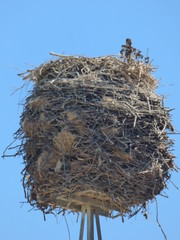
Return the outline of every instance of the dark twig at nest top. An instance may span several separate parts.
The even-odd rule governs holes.
[[[143,59],[143,55],[142,55],[140,50],[135,49],[137,48],[132,47],[132,43],[131,39],[127,38],[126,40],[126,44],[121,46],[123,47],[122,48],[120,52],[123,58],[125,55],[125,58],[129,64],[132,60],[134,60],[135,57],[136,60],[140,60]],[[148,63],[147,59],[145,59],[146,63]]]

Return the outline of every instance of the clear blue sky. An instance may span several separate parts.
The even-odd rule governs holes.
[[[22,0],[0,0],[0,79],[1,83],[0,104],[1,113],[0,122],[0,133],[1,139],[0,150],[1,156],[4,149],[12,140],[12,136],[18,127],[19,119],[22,109],[17,105],[23,96],[19,92],[11,96],[12,92],[24,83],[16,74],[53,58],[48,55],[50,51],[67,54],[77,54],[89,56],[95,56],[111,54],[117,54],[127,37],[131,38],[135,47],[142,49],[144,54],[149,47],[149,57],[154,59],[153,63],[159,66],[159,70],[154,74],[160,81],[159,93],[168,95],[166,105],[175,109],[172,119],[177,131],[180,131],[180,45],[180,1],[176,0],[135,0],[118,1],[112,0],[39,0],[26,1]],[[22,208],[20,202],[25,201],[21,180],[22,177],[20,173],[23,167],[21,158],[10,158],[4,160],[0,158],[0,240],[41,240],[64,240],[68,239],[68,231],[63,217],[58,217],[58,224],[54,216],[47,216],[47,221],[43,222],[43,214],[39,211],[29,211],[31,207],[25,203]],[[114,220],[101,218],[101,223],[103,240],[116,239],[130,240],[162,240],[163,236],[156,222],[155,203],[151,203],[149,210],[149,221],[139,215],[131,220],[126,219],[123,225],[120,218]],[[179,225],[180,213],[180,192],[175,189],[173,185],[169,183],[169,190],[165,191],[170,198],[158,197],[159,209],[159,219],[169,240],[180,240],[180,229]],[[76,217],[71,215],[67,217],[72,240],[78,239],[80,220],[76,224]],[[180,139],[178,135],[173,137],[176,141],[174,153],[177,157],[176,162],[179,166],[180,152]],[[173,173],[172,179],[174,183],[180,187],[179,181],[180,177],[177,173]]]

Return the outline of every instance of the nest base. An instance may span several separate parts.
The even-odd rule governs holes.
[[[98,214],[99,215],[107,217],[111,217],[111,213],[113,210],[112,206],[109,204],[102,201],[96,199],[92,199],[85,197],[79,197],[73,196],[65,199],[60,197],[59,196],[56,200],[57,207],[58,206],[68,210],[70,209],[73,212],[78,210],[82,212],[84,208],[84,206],[90,205]]]

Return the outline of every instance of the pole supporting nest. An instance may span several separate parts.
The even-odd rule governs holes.
[[[79,240],[83,240],[84,226],[85,218],[85,214],[87,214],[87,240],[94,240],[94,215],[96,219],[97,232],[98,238],[98,240],[102,240],[100,224],[99,217],[99,213],[96,209],[91,206],[87,205],[89,206],[83,206],[82,209],[81,225],[80,228]]]

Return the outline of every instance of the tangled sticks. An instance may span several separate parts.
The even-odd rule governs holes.
[[[127,214],[132,215],[136,206],[145,206],[146,202],[152,199],[166,187],[166,182],[170,177],[169,171],[174,168],[174,157],[170,152],[173,142],[168,136],[168,132],[173,131],[169,114],[170,110],[163,106],[161,97],[154,92],[157,86],[157,80],[151,75],[153,68],[146,58],[145,63],[141,54],[133,48],[130,52],[131,43],[124,45],[120,56],[109,56],[93,58],[69,56],[60,56],[57,60],[46,63],[24,74],[23,78],[34,82],[34,87],[31,94],[27,98],[21,118],[21,126],[15,137],[21,139],[22,143],[17,153],[23,155],[25,167],[23,173],[23,184],[27,200],[31,205],[39,208],[45,213],[52,212],[55,208],[70,209],[76,212],[81,211],[81,203],[85,200],[101,203],[99,207],[111,217],[115,209],[122,217]]]

